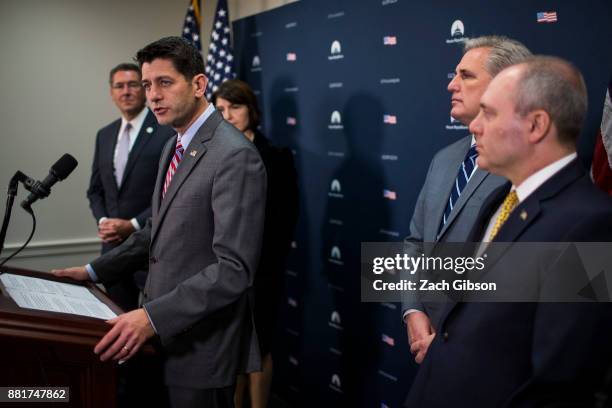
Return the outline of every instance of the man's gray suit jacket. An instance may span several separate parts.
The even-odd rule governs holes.
[[[440,226],[447,203],[458,173],[459,167],[464,160],[471,145],[472,136],[470,135],[438,151],[432,160],[423,186],[418,197],[410,225],[410,234],[405,240],[405,251],[410,256],[419,256],[424,251],[423,242],[429,243],[438,242],[465,242],[471,232],[484,200],[498,187],[508,180],[489,173],[477,167],[452,210],[445,226],[440,231]],[[402,315],[409,309],[424,310],[429,316],[435,328],[443,304],[431,302],[424,304],[406,294],[403,298],[402,307]]]
[[[184,156],[163,199],[161,193],[167,169],[175,149],[176,137],[171,138],[164,148],[160,162],[152,206],[152,220],[142,230],[135,233],[119,247],[95,260],[91,265],[102,281],[114,281],[129,271],[131,265],[148,258],[150,270],[144,292],[144,304],[163,347],[165,381],[167,385],[203,389],[224,387],[235,383],[237,374],[258,370],[261,365],[252,312],[252,286],[259,256],[265,209],[266,185],[265,169],[256,148],[246,138],[215,111],[204,123],[184,151]]]

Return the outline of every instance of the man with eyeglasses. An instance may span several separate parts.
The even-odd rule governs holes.
[[[154,115],[145,105],[145,96],[141,81],[141,72],[136,64],[122,63],[111,69],[109,78],[111,98],[121,113],[121,117],[99,130],[97,136],[90,184],[87,194],[92,212],[98,226],[98,235],[102,241],[102,253],[107,252],[122,242],[133,232],[143,227],[151,214],[151,199],[155,183],[158,164],[162,149],[167,140],[174,134],[171,128],[159,125]],[[134,309],[138,306],[139,289],[144,287],[148,266],[144,265],[134,276],[129,276],[117,283],[106,287],[111,298],[126,311]]]

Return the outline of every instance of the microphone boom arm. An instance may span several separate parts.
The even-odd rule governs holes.
[[[0,234],[0,255],[4,249],[4,245],[7,231],[10,219],[15,196],[17,195],[19,182],[21,182],[28,191],[32,191],[33,187],[40,183],[29,177],[20,171],[17,171],[9,182],[5,212]],[[31,209],[24,208],[26,211],[31,212]]]

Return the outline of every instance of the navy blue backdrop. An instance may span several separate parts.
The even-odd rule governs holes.
[[[524,42],[534,53],[559,55],[575,63],[585,75],[590,97],[589,116],[578,151],[587,165],[601,117],[606,87],[612,71],[612,6],[609,1],[560,1],[514,2],[465,0],[461,2],[412,0],[307,0],[234,22],[234,44],[238,76],[255,88],[263,113],[262,131],[277,144],[292,148],[299,175],[301,206],[297,231],[284,282],[285,289],[275,349],[275,392],[295,405],[399,407],[417,368],[410,354],[398,304],[361,304],[359,286],[359,254],[361,241],[398,241],[407,235],[413,206],[434,152],[468,133],[465,127],[449,118],[450,102],[446,87],[459,60],[463,38],[491,34],[503,34]],[[558,22],[537,23],[537,12],[557,11]]]

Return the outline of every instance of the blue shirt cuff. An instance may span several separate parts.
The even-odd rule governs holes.
[[[144,304],[142,307],[145,312],[154,331],[157,335],[157,331],[155,326],[149,314],[149,313],[146,308]]]
[[[92,282],[98,282],[98,278],[97,275],[90,264],[86,264],[85,267],[90,278]]]
[[[136,232],[137,231],[141,229],[141,227],[137,219],[136,218],[132,218],[130,221],[133,226]]]

